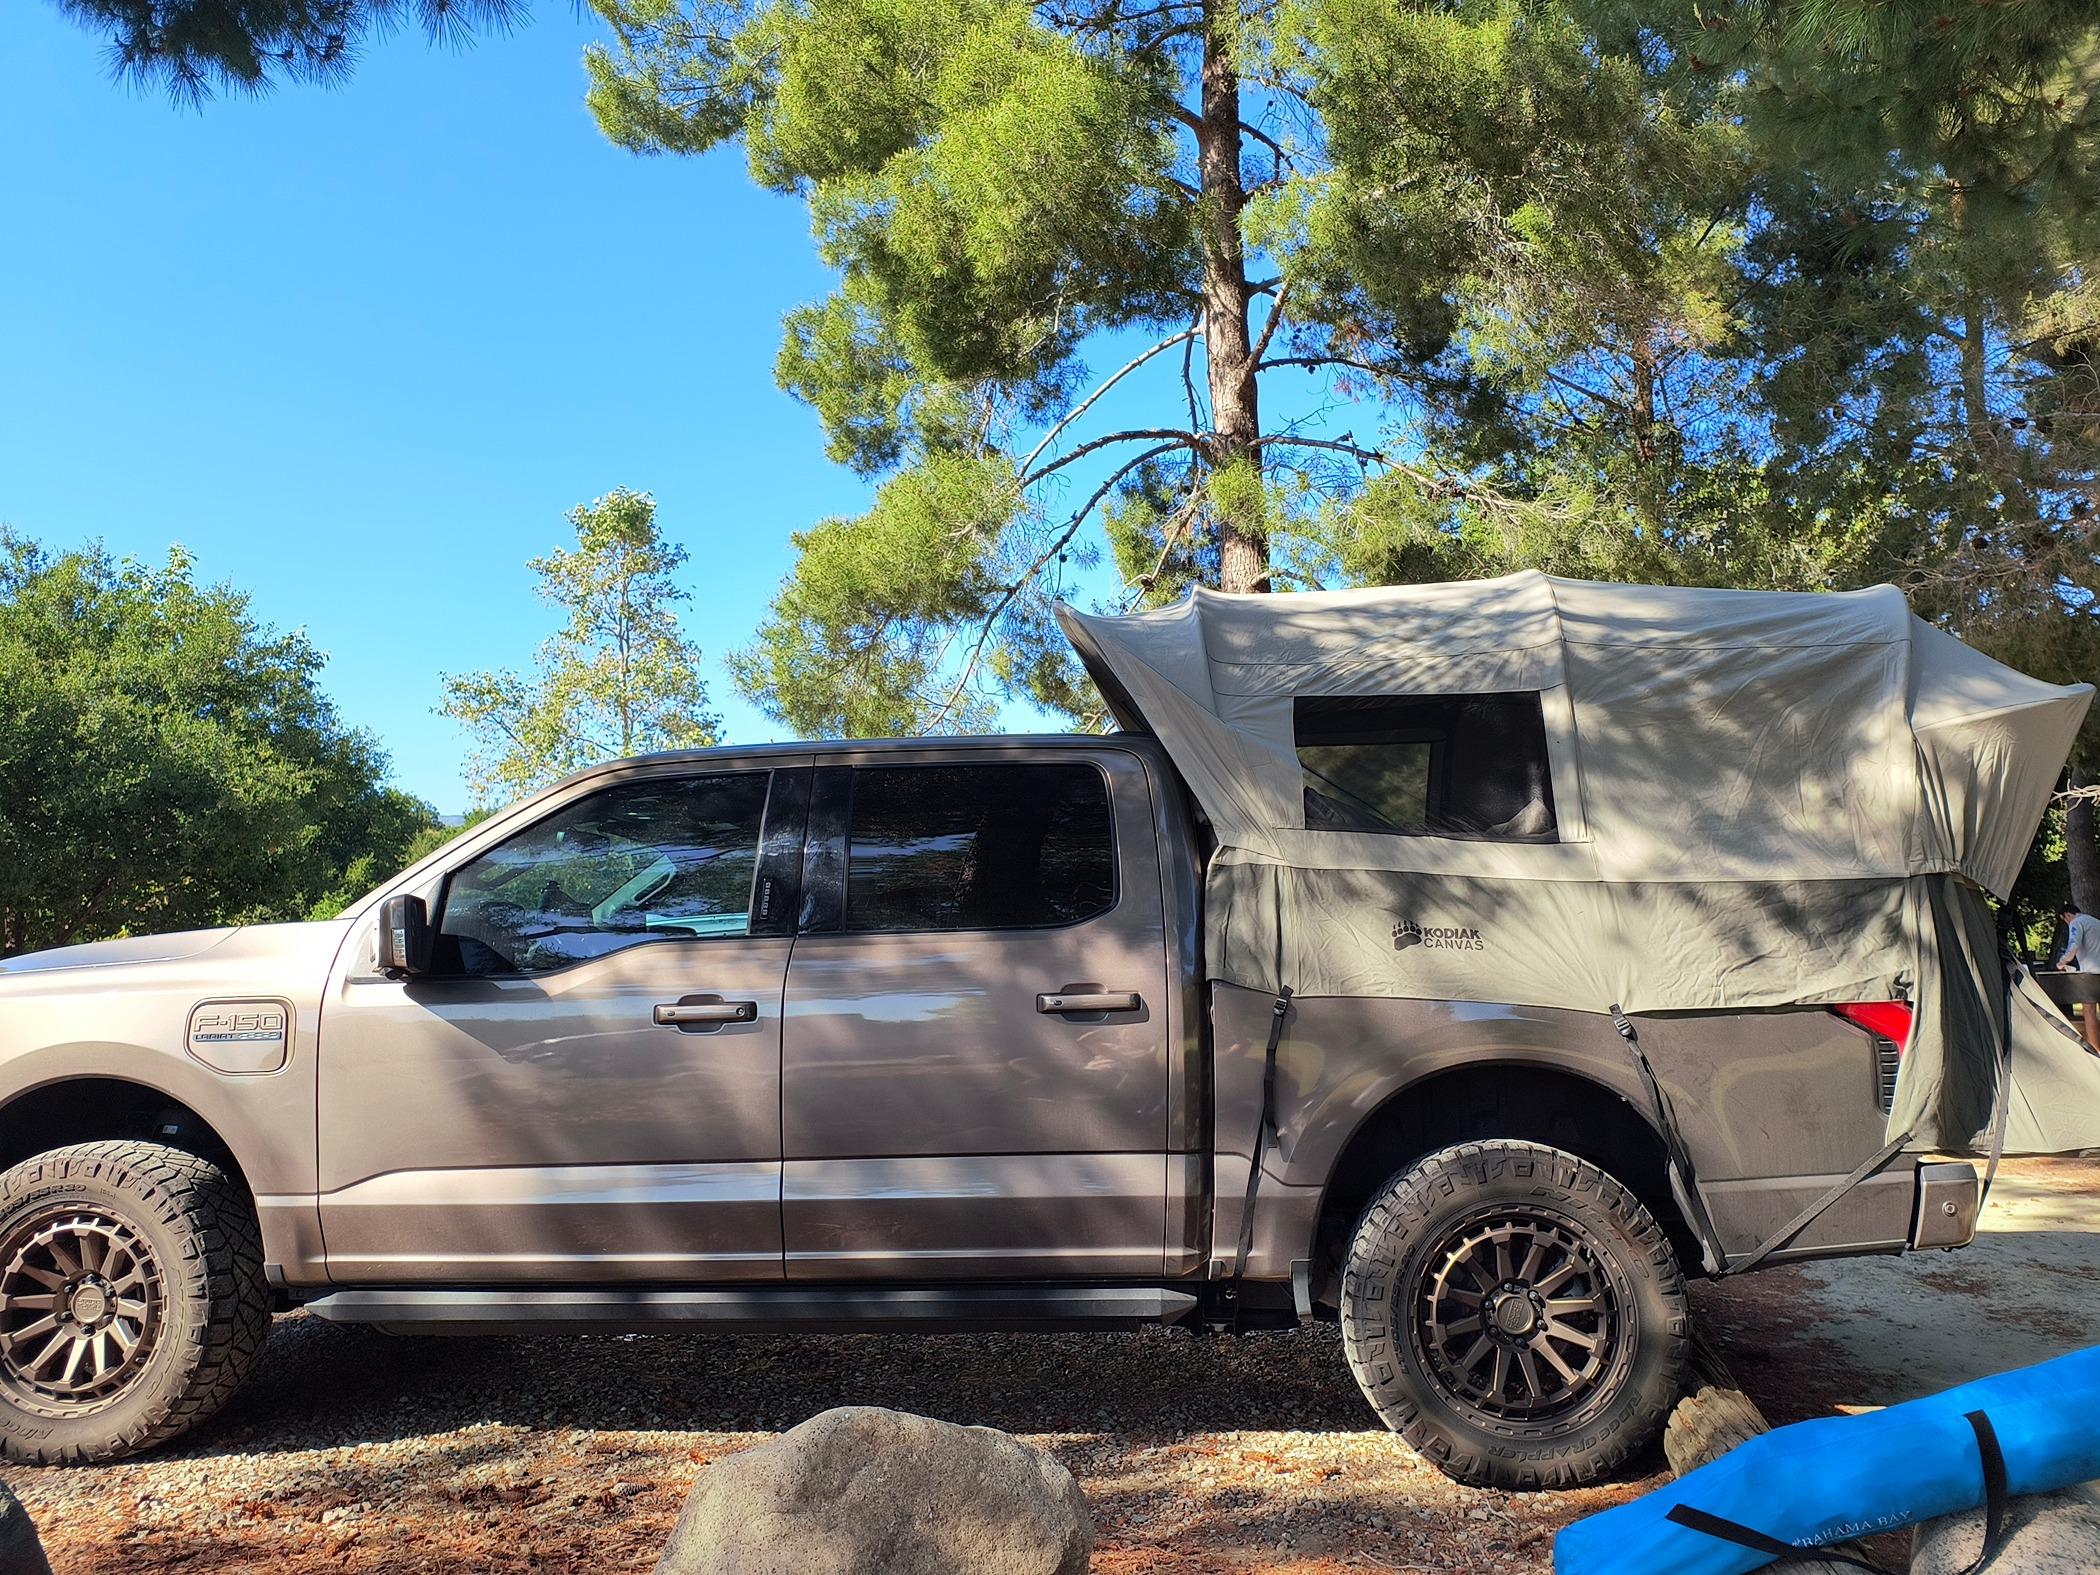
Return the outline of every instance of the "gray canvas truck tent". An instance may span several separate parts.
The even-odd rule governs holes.
[[[1888,1124],[1891,1142],[1955,1153],[2001,1139],[2016,1153],[2100,1146],[2100,1069],[2031,980],[2002,960],[1986,896],[2009,892],[2094,693],[2089,685],[2051,686],[2000,664],[1913,615],[1898,589],[1802,593],[1611,585],[1525,573],[1477,582],[1251,596],[1199,592],[1167,609],[1113,618],[1059,608],[1061,624],[1122,725],[1160,737],[1209,822],[1216,844],[1206,876],[1205,971],[1211,979],[1263,990],[1658,1013],[1905,999],[1918,1013]]]

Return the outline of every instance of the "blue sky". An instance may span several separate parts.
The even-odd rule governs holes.
[[[713,659],[748,635],[790,562],[789,531],[864,502],[864,485],[824,459],[816,417],[773,386],[780,313],[826,288],[800,205],[753,189],[735,150],[702,160],[638,159],[605,143],[584,108],[580,52],[593,29],[555,2],[529,25],[454,53],[405,35],[379,43],[343,89],[292,88],[188,111],[109,81],[98,41],[36,0],[11,6],[0,66],[0,300],[0,520],[55,547],[100,537],[117,553],[157,558],[176,540],[196,553],[203,576],[249,588],[264,619],[305,629],[331,659],[323,682],[348,719],[383,738],[401,784],[449,811],[465,805],[459,730],[433,713],[440,672],[525,661],[548,625],[523,560],[565,539],[564,510],[621,484],[654,491],[665,531],[690,549],[688,628],[707,649],[711,692],[733,739],[768,739],[777,728],[735,695]]]
[[[792,560],[791,531],[866,506],[868,485],[826,460],[818,418],[773,385],[782,312],[829,289],[800,203],[755,189],[735,148],[703,158],[637,158],[605,142],[583,105],[582,49],[598,29],[555,0],[532,23],[454,52],[407,33],[376,42],[345,87],[297,87],[185,109],[109,80],[101,40],[68,22],[48,0],[17,0],[0,67],[0,522],[56,548],[98,538],[119,555],[158,559],[180,541],[206,578],[247,588],[265,622],[304,629],[331,659],[323,682],[347,719],[382,739],[399,784],[448,812],[467,807],[460,729],[434,713],[443,673],[526,663],[551,624],[524,561],[571,539],[564,512],[619,485],[654,492],[665,534],[688,548],[686,631],[704,646],[711,697],[731,741],[766,741],[781,729],[732,690],[719,659],[750,636]],[[1102,400],[1073,440],[1181,409],[1180,357],[1164,356]],[[1265,415],[1332,435],[1352,420],[1312,379],[1264,388]],[[1041,502],[1075,507],[1122,455],[1110,453],[1067,470]],[[1123,598],[1110,573],[1073,566],[1062,583],[1083,600]],[[1147,341],[1122,335],[1089,349],[1105,375]],[[1368,437],[1379,420],[1359,411],[1353,430]],[[1008,722],[1041,725],[1018,705]]]

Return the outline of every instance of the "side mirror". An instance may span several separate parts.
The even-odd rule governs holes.
[[[427,905],[421,897],[413,895],[396,895],[385,899],[380,909],[376,949],[377,968],[389,979],[399,979],[429,972],[432,946]]]

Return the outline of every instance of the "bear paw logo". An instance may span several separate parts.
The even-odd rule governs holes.
[[[1422,944],[1424,938],[1420,925],[1412,920],[1403,920],[1395,924],[1392,934],[1394,949],[1403,950]]]

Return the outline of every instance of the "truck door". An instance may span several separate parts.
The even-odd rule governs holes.
[[[1140,761],[1118,750],[1012,747],[820,756],[811,806],[802,927],[789,971],[783,1018],[783,1227],[790,1280],[1145,1277],[1162,1272],[1167,1190],[1168,1059],[1163,901],[1151,791]]]
[[[347,944],[321,1023],[318,1125],[322,1227],[331,1275],[340,1283],[701,1282],[781,1278],[779,1056],[781,995],[792,938],[809,774],[806,766],[771,762],[744,769],[644,769],[567,798],[450,870],[431,905],[437,964],[431,976],[391,982],[374,971],[369,934]]]

